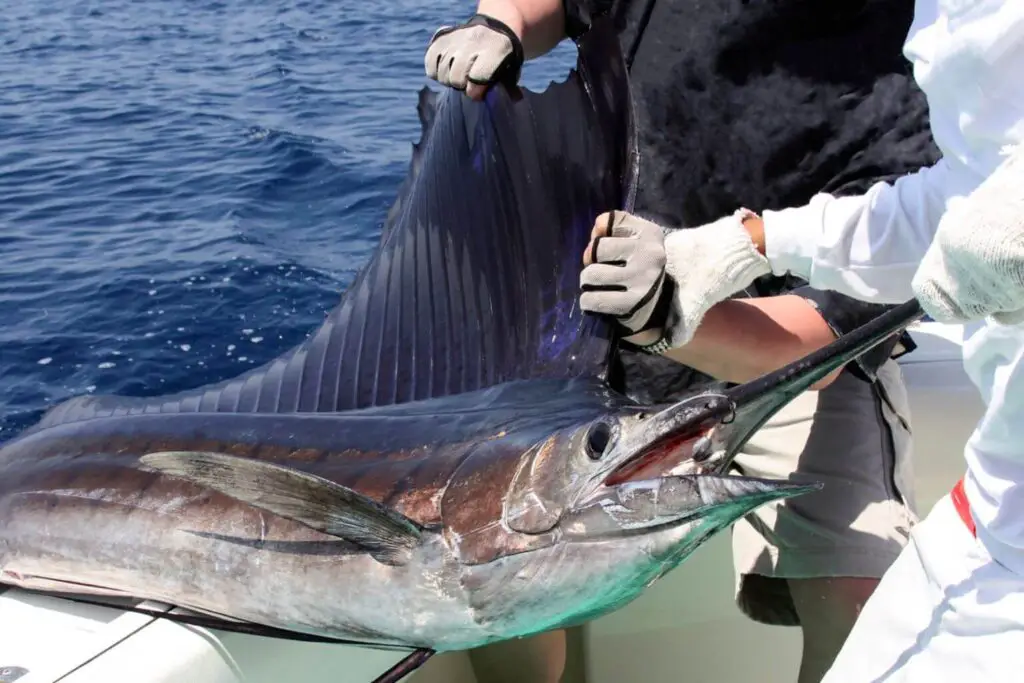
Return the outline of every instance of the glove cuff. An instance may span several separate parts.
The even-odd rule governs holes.
[[[674,281],[666,273],[663,277],[658,300],[647,323],[640,329],[635,332],[631,332],[623,341],[643,352],[655,355],[663,354],[672,348],[670,334],[671,327],[674,323],[673,307],[675,287]],[[630,338],[649,330],[661,328],[661,334],[656,341],[649,344],[643,345],[630,341]]]
[[[758,251],[741,221],[752,213],[745,208],[700,228],[676,230],[665,238],[666,273],[676,282],[686,286],[677,286],[670,318],[672,347],[688,344],[695,330],[709,308],[748,286],[759,277],[771,273],[771,267],[766,257]]]
[[[742,282],[738,289],[745,287],[756,278],[771,273],[771,267],[766,257],[759,252],[742,222],[746,218],[757,215],[746,209],[739,210],[712,223],[694,229],[678,229],[669,231],[665,238],[666,270],[669,275],[677,279],[692,279],[684,275],[700,272],[711,266],[714,270],[714,278],[724,283]]]

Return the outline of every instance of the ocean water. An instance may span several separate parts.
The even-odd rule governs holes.
[[[422,53],[436,27],[469,17],[476,2],[393,0],[381,3],[352,0],[24,0],[6,5],[0,35],[0,442],[12,438],[54,402],[89,392],[144,396],[176,391],[234,376],[300,342],[320,321],[376,247],[383,218],[407,170],[412,143],[419,138],[416,93],[424,84]],[[575,59],[571,43],[526,67],[523,84],[536,89],[565,76]]]

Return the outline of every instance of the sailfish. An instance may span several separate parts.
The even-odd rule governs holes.
[[[596,216],[610,210],[633,210],[639,154],[627,71],[613,27],[599,21],[578,43],[575,69],[540,92],[499,83],[479,103],[452,89],[420,91],[418,110],[423,129],[406,179],[386,217],[377,249],[321,325],[294,349],[240,376],[171,395],[147,397],[81,396],[53,407],[34,425],[0,448],[0,584],[94,600],[130,598],[164,603],[221,628],[432,651],[459,650],[584,622],[625,606],[709,539],[760,505],[813,490],[815,485],[743,477],[730,472],[731,458],[771,415],[818,380],[898,331],[920,314],[914,303],[898,308],[800,361],[744,385],[710,385],[672,404],[642,405],[618,390],[608,372],[619,341],[614,322],[579,310],[578,287],[583,252]]]

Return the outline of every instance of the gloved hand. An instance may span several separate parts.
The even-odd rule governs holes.
[[[912,282],[914,292],[926,313],[938,322],[961,323],[990,317],[1003,324],[1024,323],[1024,147],[1023,145],[973,192],[945,213]]]
[[[476,14],[465,23],[457,26],[443,26],[435,32],[427,48],[424,60],[426,75],[444,85],[466,91],[475,98],[482,97],[489,85],[505,79],[513,83],[518,82],[524,59],[524,48],[518,35],[506,24],[487,15]]]
[[[653,341],[659,340],[671,305],[672,282],[666,290],[666,257],[663,229],[654,223],[620,212],[611,212],[600,216],[596,219],[590,242],[584,254],[584,268],[580,275],[581,288],[580,303],[583,310],[611,315],[631,334],[626,341],[635,341],[644,335],[635,334],[654,329]]]
[[[759,253],[741,222],[741,211],[699,228],[666,231],[650,221],[622,212],[612,212],[598,217],[584,259],[584,268],[581,274],[581,309],[611,315],[631,334],[625,339],[655,353],[689,343],[706,312],[714,305],[748,286],[758,277],[771,272],[767,259]],[[651,330],[661,331],[662,335],[650,334]]]

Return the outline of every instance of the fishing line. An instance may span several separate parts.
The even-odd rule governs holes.
[[[163,619],[191,626],[294,641],[357,646],[381,650],[409,650],[410,646],[389,645],[320,636],[244,622],[225,621],[217,618],[196,614],[171,613],[177,606],[169,605],[165,611],[133,605],[122,605],[70,595],[25,588],[19,590],[47,597],[55,597],[77,603],[110,609],[132,612],[159,619]]]
[[[87,605],[136,613],[158,619],[163,619],[190,626],[293,641],[340,645],[348,645],[386,651],[409,650],[404,646],[396,646],[320,636],[242,622],[226,622],[213,617],[196,614],[170,613],[179,607],[168,605],[165,611],[144,608],[137,605],[119,605],[80,597],[30,589],[20,589],[26,592],[51,597],[57,597],[73,602]],[[413,671],[419,668],[436,653],[430,648],[418,648],[408,654],[379,676],[373,679],[370,683],[396,683]]]
[[[408,655],[377,678],[372,681],[372,683],[396,683],[410,673],[418,669],[429,659],[435,654],[435,651],[428,649],[418,649]]]

